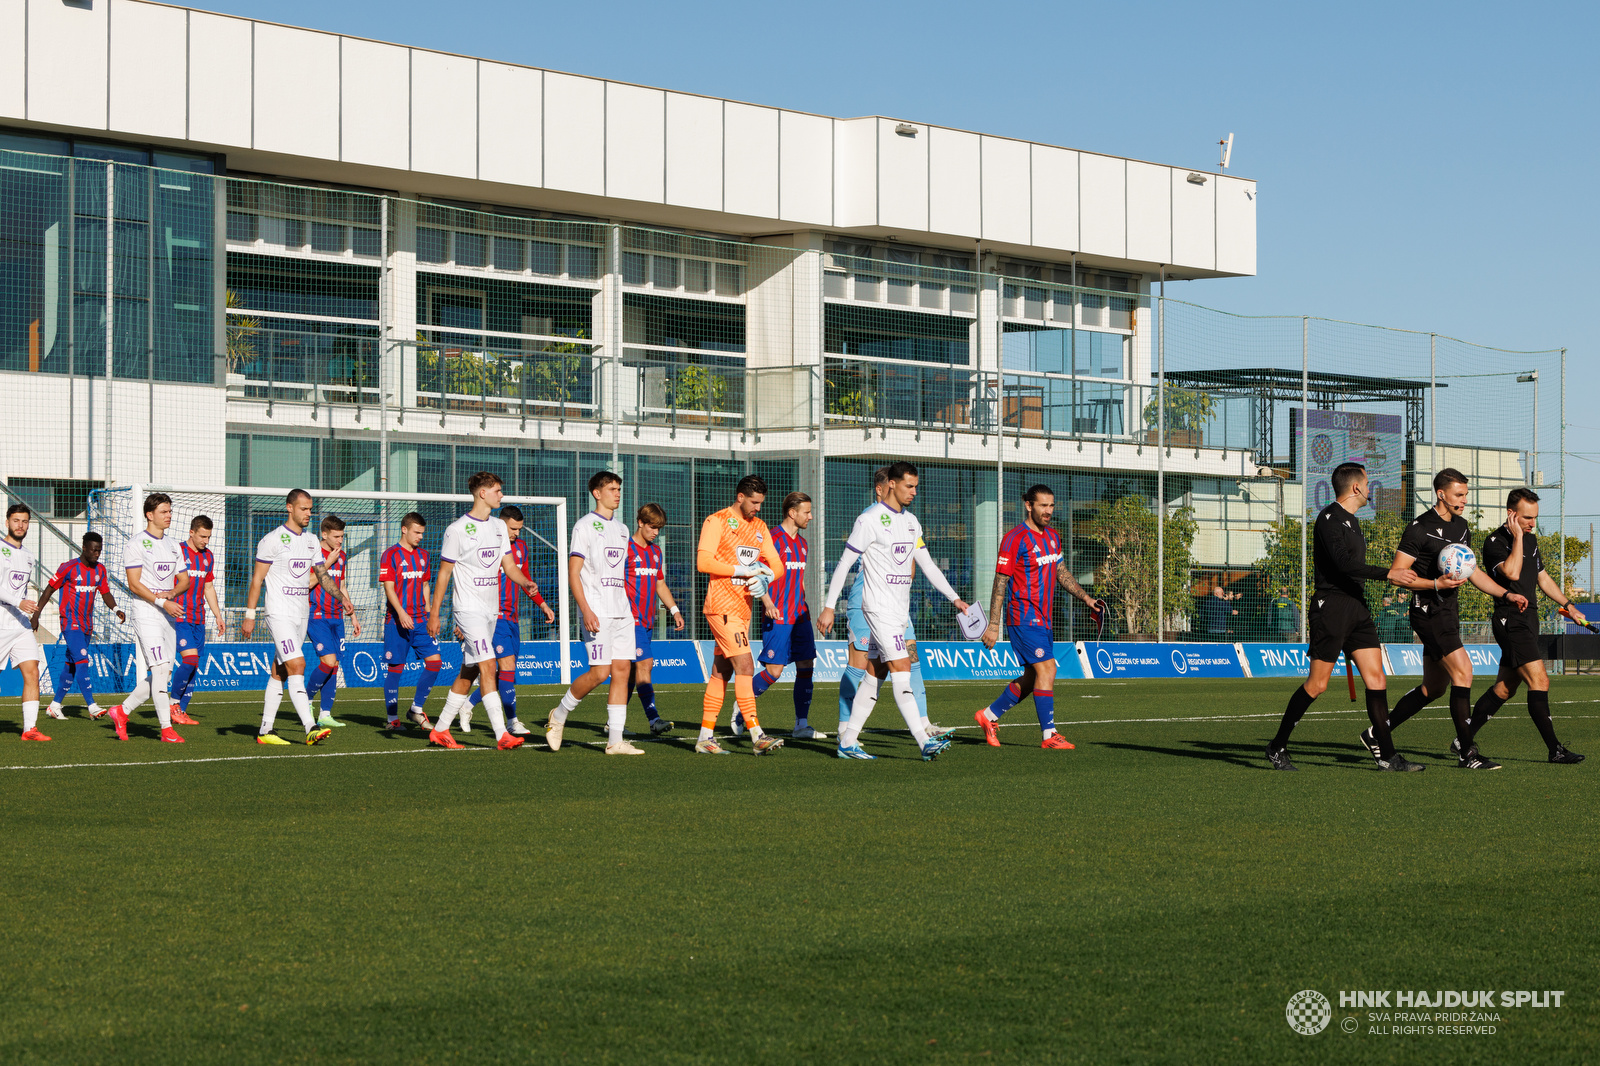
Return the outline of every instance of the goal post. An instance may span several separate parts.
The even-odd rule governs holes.
[[[139,483],[93,491],[89,502],[89,526],[105,538],[102,561],[111,573],[121,576],[124,541],[143,527],[142,502],[150,493],[165,493],[173,500],[173,521],[168,534],[187,539],[193,518],[204,514],[214,523],[209,547],[215,558],[216,590],[229,634],[236,634],[252,572],[255,543],[283,521],[287,488],[243,486],[213,487]],[[335,513],[345,522],[346,588],[365,629],[363,639],[380,639],[385,602],[377,574],[381,554],[399,539],[401,519],[413,510],[422,514],[428,523],[423,543],[436,563],[445,527],[473,504],[468,494],[411,493],[344,490],[308,491],[316,505],[309,528],[316,535],[323,517]],[[569,534],[567,499],[561,497],[505,495],[501,505],[515,504],[526,512],[523,534],[529,545],[529,572],[544,593],[553,586],[557,591],[558,662],[562,684],[570,684],[571,597],[566,562]]]

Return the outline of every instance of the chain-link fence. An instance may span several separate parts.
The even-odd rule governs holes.
[[[42,582],[89,527],[91,494],[133,484],[207,487],[300,486],[315,491],[458,494],[476,469],[499,472],[512,495],[565,497],[573,517],[587,511],[586,477],[608,467],[624,476],[624,518],[648,501],[665,508],[667,577],[698,637],[705,635],[693,551],[702,518],[729,503],[739,477],[760,472],[770,485],[769,523],[783,495],[798,488],[817,500],[808,588],[815,605],[877,465],[907,457],[923,468],[918,505],[932,551],[963,596],[987,604],[997,546],[1030,483],[1051,486],[1066,560],[1081,584],[1113,604],[1107,635],[1212,640],[1299,639],[1303,625],[1304,517],[1327,503],[1332,466],[1353,457],[1369,467],[1373,501],[1361,510],[1374,561],[1388,564],[1402,523],[1432,502],[1431,476],[1448,465],[1468,474],[1477,539],[1501,522],[1506,489],[1526,484],[1546,494],[1542,530],[1560,530],[1564,351],[1510,352],[1434,335],[1299,316],[1243,317],[1164,297],[1157,279],[1095,265],[1039,262],[811,233],[750,241],[587,218],[214,175],[197,159],[154,167],[113,159],[0,150],[0,217],[6,253],[0,280],[0,366],[27,397],[33,428],[5,445],[7,489],[51,522],[38,547]],[[953,636],[951,613],[918,585],[913,610],[925,638]],[[552,582],[554,532],[529,515],[535,578]],[[1552,538],[1545,554],[1575,584],[1590,544]],[[1057,634],[1081,638],[1086,620],[1068,597],[1057,597]],[[1381,626],[1399,610],[1373,587]],[[1476,625],[1487,606],[1466,594],[1466,619]],[[244,594],[230,570],[224,597]],[[250,525],[253,503],[229,521]]]

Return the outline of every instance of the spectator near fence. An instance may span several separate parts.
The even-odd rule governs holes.
[[[1299,612],[1290,590],[1286,587],[1281,589],[1271,602],[1269,610],[1269,623],[1274,639],[1280,642],[1292,642],[1297,640],[1299,633]]]

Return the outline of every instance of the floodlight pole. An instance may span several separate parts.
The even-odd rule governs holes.
[[[1565,473],[1566,445],[1566,393],[1567,389],[1566,374],[1566,348],[1561,348],[1560,353],[1561,362],[1560,373],[1559,408],[1560,412],[1559,436],[1560,458],[1559,471],[1560,487],[1559,512],[1560,562],[1560,578],[1559,583],[1564,595],[1566,592],[1566,573],[1565,569],[1566,545],[1565,527],[1566,511],[1565,505],[1567,489]]]
[[[1298,448],[1299,472],[1302,489],[1302,504],[1299,518],[1300,532],[1300,643],[1308,643],[1307,612],[1307,523],[1309,488],[1307,471],[1309,375],[1309,316],[1302,316],[1302,405],[1300,409],[1300,427],[1301,437]]]
[[[1161,265],[1157,314],[1157,428],[1157,569],[1156,642],[1161,642],[1164,636],[1165,577],[1165,448],[1166,436],[1164,340],[1164,306],[1165,266]]]

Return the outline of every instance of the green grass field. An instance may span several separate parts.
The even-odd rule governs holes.
[[[1453,734],[1438,704],[1396,733],[1402,751],[1428,765],[1426,774],[1381,775],[1355,740],[1366,718],[1336,687],[1313,707],[1291,746],[1302,773],[1270,773],[1261,754],[1293,681],[1057,683],[1058,719],[1075,752],[1040,751],[1030,703],[1010,713],[1001,749],[986,748],[973,728],[936,764],[921,763],[904,731],[867,734],[876,763],[835,760],[830,743],[795,742],[772,758],[693,756],[698,690],[661,690],[661,707],[681,728],[636,759],[603,756],[599,696],[577,711],[564,750],[493,751],[482,725],[456,753],[380,733],[381,702],[343,692],[339,715],[351,724],[322,748],[253,746],[260,697],[198,696],[184,747],[156,744],[153,715],[137,715],[130,744],[86,719],[43,723],[53,744],[19,744],[15,701],[7,701],[0,742],[6,929],[0,940],[0,1061],[33,1063],[522,1062],[710,1063],[1045,1062],[1585,1062],[1600,1048],[1596,777],[1600,770],[1600,680],[1556,678],[1552,707],[1563,740],[1591,761],[1552,767],[1520,701],[1504,708],[1479,739],[1504,770],[1469,774],[1442,756]],[[1365,1011],[1338,1008],[1338,990],[1565,990],[1561,1009],[1503,1008],[1493,1036],[1371,1034]],[[934,720],[965,725],[996,684],[934,684]],[[1285,1022],[1286,1001],[1303,988],[1330,996],[1334,1022],[1318,1036],[1298,1036]],[[786,687],[761,703],[775,732],[793,721]],[[523,718],[542,723],[552,690],[523,692]],[[819,722],[832,724],[833,686],[819,686]],[[873,724],[901,724],[886,699]],[[282,733],[300,732],[285,704]]]

